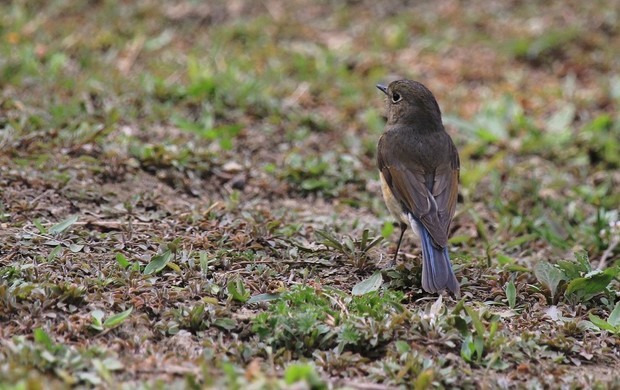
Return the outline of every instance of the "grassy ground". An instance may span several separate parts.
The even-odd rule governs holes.
[[[261,2],[127,1],[18,1],[0,3],[0,388],[62,388],[68,386],[266,388],[336,388],[347,385],[363,389],[448,387],[609,388],[620,386],[619,221],[620,187],[620,3],[610,2],[553,1],[543,7],[536,2],[434,1],[412,6],[399,1],[265,1]],[[418,79],[434,91],[444,113],[444,120],[460,151],[462,164],[460,196],[451,234],[451,252],[463,294],[462,300],[425,294],[420,287],[420,251],[408,236],[398,265],[384,269],[395,249],[396,232],[382,202],[373,155],[383,127],[383,96],[373,85],[399,77]]]

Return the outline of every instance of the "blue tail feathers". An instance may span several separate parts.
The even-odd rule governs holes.
[[[433,244],[433,240],[425,227],[418,220],[411,216],[408,217],[413,228],[414,224],[418,229],[422,244],[423,257],[422,278],[422,286],[425,291],[434,293],[447,289],[457,296],[460,294],[460,287],[452,268],[447,247],[441,248]]]

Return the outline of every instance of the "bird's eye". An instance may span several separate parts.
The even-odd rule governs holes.
[[[397,93],[393,93],[392,96],[392,103],[397,103],[401,101],[402,100],[402,96],[401,95]]]

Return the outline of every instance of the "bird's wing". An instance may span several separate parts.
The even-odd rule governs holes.
[[[439,219],[442,225],[445,229],[447,233],[453,216],[455,212],[458,194],[458,188],[460,164],[459,157],[456,148],[452,142],[450,142],[450,160],[444,164],[439,166],[435,172],[433,188],[432,189],[432,195],[435,199]]]
[[[459,163],[456,149],[451,142],[450,159],[444,163],[439,165],[434,172],[425,173],[421,167],[396,161],[385,153],[380,141],[378,152],[378,166],[395,197],[403,205],[405,210],[409,210],[426,228],[436,244],[442,247],[447,246],[449,225],[454,214],[457,199],[458,189]]]

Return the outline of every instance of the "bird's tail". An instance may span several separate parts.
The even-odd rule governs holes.
[[[423,257],[422,278],[422,286],[425,291],[433,293],[448,289],[456,296],[460,296],[460,287],[452,268],[447,247],[441,248],[434,245],[431,237],[427,230],[421,223],[410,216],[409,218],[412,225],[417,225],[422,244]]]

